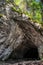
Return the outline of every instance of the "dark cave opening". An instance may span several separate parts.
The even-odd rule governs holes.
[[[13,61],[17,61],[21,60],[19,61],[23,60],[27,60],[25,61],[30,60],[40,60],[38,51],[37,47],[33,47],[35,48],[31,47],[33,48],[27,49],[26,48],[26,53],[24,49],[25,54],[24,52],[23,54],[23,57],[21,58],[20,59],[18,55],[18,59],[17,57],[14,57],[14,50],[13,52],[10,56],[9,60],[10,59]],[[17,55],[19,53],[18,51]]]
[[[40,59],[39,56],[38,50],[36,46],[35,48],[31,48],[28,50],[27,51],[24,55],[24,57],[23,55],[24,59],[31,60],[39,60]]]

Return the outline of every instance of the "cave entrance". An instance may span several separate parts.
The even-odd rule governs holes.
[[[30,49],[24,49],[24,53],[22,55],[24,55],[20,59],[18,55],[20,51],[18,51],[18,53],[17,53],[17,57],[14,57],[14,50],[13,53],[10,55],[10,59],[12,59],[14,62],[16,60],[18,61],[18,60],[26,60],[27,61],[27,60],[40,60],[40,58],[39,58],[39,53],[38,53],[38,50],[37,47],[34,47],[35,48],[31,47]],[[25,52],[26,51],[26,52]],[[18,58],[17,58],[18,57]]]
[[[38,50],[36,46],[35,48],[31,48],[28,50],[27,51],[24,55],[23,58],[29,60],[39,60],[40,59],[39,56]]]

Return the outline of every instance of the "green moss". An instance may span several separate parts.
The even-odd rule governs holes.
[[[23,12],[18,8],[17,10],[16,7],[12,7],[12,10],[21,14]]]
[[[4,14],[0,14],[0,19],[3,15]]]

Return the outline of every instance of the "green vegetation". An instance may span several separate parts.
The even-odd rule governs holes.
[[[0,14],[0,19],[3,15],[4,14]]]
[[[33,21],[43,25],[43,10],[42,12],[43,8],[43,2],[42,4],[41,0],[11,0],[13,1],[9,0],[5,0],[8,2],[14,3],[13,4],[14,6],[12,8],[13,10],[21,14],[22,13],[23,15],[23,13],[27,16],[31,18]]]

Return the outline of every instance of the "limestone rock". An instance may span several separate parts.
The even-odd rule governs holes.
[[[33,49],[33,51],[34,51],[35,48],[37,48],[38,49],[38,53],[39,53],[40,58],[43,58],[43,35],[41,33],[43,33],[43,28],[42,31],[38,30],[37,27],[35,28],[35,25],[32,24],[30,21],[31,21],[26,19],[26,18],[20,17],[17,13],[15,14],[15,12],[11,10],[11,8],[12,6],[10,6],[9,4],[3,7],[3,6],[0,8],[1,13],[3,13],[4,16],[0,17],[0,60],[6,60],[7,58],[9,58],[10,55],[13,56],[14,58],[17,58],[17,59],[22,58],[26,56],[25,54],[27,54],[31,52],[31,50]],[[29,52],[27,53],[27,52]],[[13,14],[14,14],[14,15]],[[31,49],[31,50],[30,50]],[[29,50],[30,50],[30,51]],[[34,52],[33,52],[34,53]],[[12,54],[12,55],[11,54]],[[25,56],[24,56],[25,55]],[[28,56],[29,56],[29,55]]]
[[[12,20],[10,21],[11,20],[7,20],[5,21],[2,17],[0,20],[0,59],[5,60],[7,57],[8,59],[8,57],[17,46],[21,43],[23,38],[23,34],[22,31],[16,23]]]

